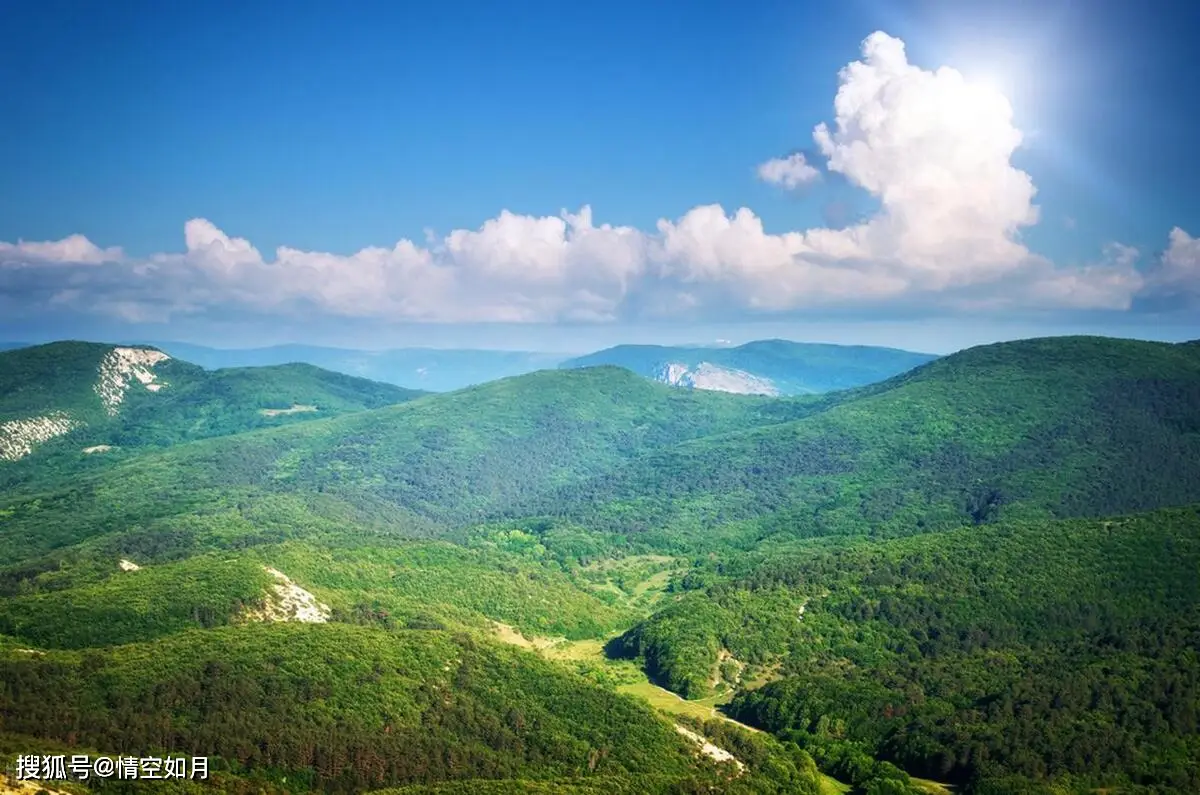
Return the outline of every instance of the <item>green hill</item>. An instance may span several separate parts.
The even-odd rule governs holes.
[[[127,348],[79,342],[64,342],[0,352],[0,485],[16,483],[37,473],[69,474],[107,465],[127,451],[293,423],[412,400],[421,393],[300,365],[207,371],[149,348]],[[50,456],[52,463],[28,460]]]
[[[612,595],[590,587],[553,568],[507,553],[434,542],[397,542],[382,537],[364,538],[350,546],[342,539],[309,538],[277,544],[259,544],[249,551],[227,517],[221,529],[228,535],[196,534],[174,547],[146,544],[148,533],[117,533],[96,537],[47,559],[26,561],[24,565],[0,570],[0,611],[0,633],[40,648],[81,648],[155,639],[184,629],[236,624],[239,614],[263,609],[275,582],[268,569],[284,572],[330,608],[334,619],[402,627],[416,623],[490,630],[497,621],[534,636],[600,639],[635,619]]]
[[[639,454],[684,439],[798,416],[813,409],[803,402],[674,390],[613,367],[573,371],[546,371],[380,409],[175,446],[160,452],[139,455],[108,469],[75,478],[59,491],[12,490],[0,507],[12,515],[0,528],[0,549],[14,542],[28,553],[78,541],[113,523],[126,524],[194,511],[204,505],[264,492],[316,493],[390,517],[409,526],[408,515],[450,530],[500,515],[527,495],[604,472]]]
[[[915,774],[956,782],[975,792],[1043,791],[1016,782],[1059,782],[1072,792],[1104,787],[1142,786],[1156,792],[1196,791],[1200,758],[1200,663],[1195,654],[1200,632],[1200,508],[1185,508],[1112,520],[1069,520],[1046,523],[1010,523],[873,543],[800,546],[710,566],[680,582],[678,600],[627,634],[614,648],[641,657],[659,680],[692,696],[705,694],[722,657],[775,671],[775,681],[732,699],[731,715],[806,746],[824,766],[852,781],[856,754],[883,755]]]
[[[594,527],[622,533],[645,532],[648,543],[680,548],[683,539],[708,540],[722,526],[755,544],[773,534],[809,536],[864,533],[906,533],[992,521],[999,516],[1097,516],[1200,501],[1200,360],[1194,347],[1097,338],[1057,338],[985,346],[941,359],[886,382],[835,395],[798,420],[693,440],[635,459],[620,469],[531,500],[521,509],[528,513],[562,514]]]
[[[627,792],[817,793],[818,782],[812,760],[798,748],[760,739],[746,743],[759,754],[743,775],[700,759],[692,745],[647,706],[597,686],[527,652],[440,630],[386,630],[333,623],[321,625],[273,624],[194,630],[152,642],[77,653],[0,650],[0,707],[7,731],[118,753],[145,754],[149,749],[209,757],[211,769],[302,791],[360,792],[374,787],[453,781],[490,782],[490,791],[519,791],[540,781]]]
[[[4,731],[90,749],[162,748],[221,756],[228,786],[356,791],[379,786],[409,791],[817,792],[812,760],[861,792],[909,794],[934,788],[900,771],[954,784],[968,795],[1015,792],[1195,792],[1200,712],[1200,547],[1200,490],[1200,347],[1078,337],[989,345],[930,362],[889,380],[819,396],[775,398],[672,388],[613,366],[545,371],[400,403],[391,389],[301,366],[210,373],[171,359],[130,380],[115,413],[84,374],[102,368],[106,349],[72,344],[52,358],[36,347],[5,383],[5,417],[43,405],[89,422],[7,465],[0,487],[0,705]],[[701,760],[660,717],[606,689],[642,677],[638,667],[707,716],[714,703],[768,735],[672,715],[748,766],[741,776]],[[306,593],[315,623],[275,623],[284,581]],[[107,432],[112,454],[82,455],[84,433]],[[641,679],[632,690],[681,703]],[[496,637],[518,640],[538,653],[498,647]],[[268,415],[300,405],[318,411]]]
[[[670,389],[616,368],[545,371],[385,408],[181,445],[72,482],[70,489],[39,495],[12,493],[1,508],[13,514],[0,528],[0,549],[37,550],[80,540],[107,523],[140,521],[187,512],[224,494],[317,493],[408,525],[426,521],[446,535],[483,522],[540,515],[550,520],[530,526],[553,529],[564,520],[607,535],[607,542],[678,551],[760,543],[767,538],[868,533],[905,534],[1011,517],[1097,516],[1200,501],[1200,358],[1187,346],[1087,338],[1061,338],[982,347],[941,359],[888,382],[818,398],[778,399]]]
[[[10,652],[0,660],[1,679],[10,685],[0,695],[6,730],[137,754],[156,748],[219,758],[233,770],[253,768],[342,792],[392,784],[466,778],[663,775],[678,778],[700,772],[683,740],[666,724],[634,701],[605,691],[518,650],[479,643],[466,636],[436,631],[386,631],[335,624],[312,626],[275,624],[193,631],[151,643],[76,654]]]

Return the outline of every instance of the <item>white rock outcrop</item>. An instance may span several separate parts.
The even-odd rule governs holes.
[[[293,621],[307,623],[326,623],[330,617],[331,609],[326,605],[318,601],[313,594],[297,585],[285,574],[271,567],[263,568],[276,579],[262,609],[248,612],[246,617],[252,620],[271,621]]]
[[[683,363],[668,363],[658,368],[654,379],[674,386],[742,394],[756,394],[776,396],[780,394],[778,388],[768,379],[756,376],[751,373],[706,362],[701,362],[693,368]]]
[[[675,730],[699,746],[700,752],[718,762],[733,762],[739,772],[744,771],[744,764],[729,752],[713,744],[701,735],[675,723]]]
[[[157,392],[165,385],[158,381],[152,367],[171,358],[159,351],[149,349],[117,347],[113,349],[102,359],[99,370],[99,376],[94,388],[110,415],[116,415],[131,383],[136,380],[149,391]]]
[[[16,461],[32,453],[36,446],[56,437],[62,436],[81,425],[64,412],[54,412],[43,416],[8,421],[0,424],[0,460]]]

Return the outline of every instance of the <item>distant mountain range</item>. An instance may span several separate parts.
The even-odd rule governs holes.
[[[814,394],[861,386],[889,378],[938,358],[933,355],[880,347],[801,343],[775,339],[751,342],[737,347],[622,345],[563,362],[560,367],[571,368],[601,365],[615,365],[668,384],[694,388],[748,394],[785,395]]]
[[[517,351],[453,349],[411,348],[374,351],[291,344],[251,349],[218,349],[184,343],[150,341],[149,344],[173,356],[209,369],[264,366],[301,362],[348,375],[384,382],[411,389],[439,392],[449,391],[497,379],[555,367],[564,357],[559,354]]]
[[[762,340],[735,347],[727,345],[703,346],[622,345],[574,358],[543,352],[460,349],[409,348],[374,351],[292,344],[248,349],[221,349],[179,342],[138,342],[134,345],[149,345],[173,357],[209,369],[257,367],[302,363],[339,373],[423,391],[444,392],[545,369],[617,365],[650,379],[680,387],[745,394],[784,395],[813,394],[860,386],[880,381],[937,358],[932,355],[879,347],[803,343],[780,340]],[[0,343],[0,350],[24,347],[19,343]]]

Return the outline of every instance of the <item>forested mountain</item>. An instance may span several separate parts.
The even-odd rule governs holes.
[[[153,348],[125,348],[90,343],[64,342],[0,352],[0,460],[21,465],[0,468],[0,485],[17,477],[60,470],[63,474],[104,465],[132,450],[295,423],[403,402],[424,394],[302,365],[206,371],[189,363],[176,360]],[[49,456],[54,462],[24,460]]]
[[[801,343],[776,339],[756,341],[735,347],[704,347],[637,345],[622,345],[564,361],[559,367],[570,368],[610,365],[620,366],[646,377],[679,386],[741,393],[783,395],[813,394],[857,387],[884,380],[933,360],[933,355],[879,347]]]
[[[83,538],[108,521],[126,522],[194,510],[197,505],[223,494],[261,491],[324,494],[364,509],[416,517],[447,530],[501,516],[525,496],[599,474],[642,453],[688,439],[798,416],[815,409],[807,403],[677,390],[645,380],[616,367],[570,371],[546,371],[375,410],[171,447],[74,480],[69,491],[50,499],[38,495],[39,512],[27,513],[19,490],[10,492],[16,515],[0,529],[0,549],[18,537],[42,550],[63,530]],[[81,510],[92,522],[78,522]]]
[[[1021,341],[974,348],[850,390],[788,398],[676,389],[611,365],[542,371],[425,397],[301,365],[210,372],[145,349],[119,354],[120,401],[99,377],[113,348],[70,343],[0,354],[1,418],[60,412],[81,424],[0,465],[0,748],[42,743],[115,751],[154,749],[219,756],[226,791],[397,789],[404,792],[821,792],[815,763],[861,793],[944,792],[920,775],[976,792],[1194,792],[1200,708],[1200,546],[1200,378],[1200,347],[1081,337]],[[82,455],[86,434],[100,434],[112,451]]]
[[[721,526],[755,543],[770,535],[899,534],[991,521],[1000,516],[1096,516],[1200,501],[1200,358],[1195,347],[1082,337],[1035,340],[979,347],[941,359],[885,382],[809,404],[813,412],[796,420],[681,443],[632,461],[617,470],[530,501],[525,512],[564,515],[598,529],[644,533],[657,544],[673,547],[701,530],[700,543]]]

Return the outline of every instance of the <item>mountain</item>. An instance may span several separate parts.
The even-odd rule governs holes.
[[[111,448],[163,446],[176,442],[298,422],[319,416],[330,416],[407,401],[423,394],[301,365],[209,371],[172,358],[155,348],[130,348],[82,342],[64,342],[0,352],[0,461],[17,462],[44,447],[61,452],[69,445],[73,456],[112,452]]]
[[[941,359],[887,382],[823,397],[778,399],[673,389],[612,367],[540,372],[375,410],[171,447],[76,484],[102,517],[141,509],[157,516],[191,504],[174,495],[240,489],[314,493],[441,528],[443,534],[490,522],[542,516],[548,528],[567,523],[588,528],[603,544],[620,543],[679,552],[727,543],[734,536],[752,544],[768,537],[911,533],[1009,517],[1096,516],[1200,501],[1200,358],[1186,346],[1086,338],[1058,338],[982,347]],[[80,504],[72,497],[59,520],[43,510],[36,520],[45,540],[50,526],[75,527]],[[39,547],[22,518],[0,527],[0,550],[18,536]],[[145,499],[127,493],[134,482]]]
[[[373,408],[355,386],[346,413],[312,412],[195,432],[195,408],[231,391],[234,408],[256,394],[300,401],[283,387],[309,370],[258,368],[222,388],[216,374],[171,359],[132,365],[115,417],[94,385],[109,348],[69,345],[1,373],[4,411],[56,410],[126,434],[123,417],[194,386],[199,397],[160,417],[157,435],[106,456],[82,456],[71,433],[0,469],[24,474],[0,482],[0,675],[6,749],[170,750],[219,758],[219,791],[339,790],[394,786],[397,792],[829,792],[816,767],[861,793],[989,795],[1108,791],[1190,793],[1200,788],[1200,676],[1193,653],[1200,641],[1200,347],[1087,337],[1026,340],[967,349],[877,382],[817,395],[774,397],[672,387],[612,365],[546,370]],[[70,460],[109,462],[63,472]]]
[[[1079,337],[1032,340],[978,347],[934,361],[888,381],[829,397],[803,418],[685,442],[649,454],[582,484],[569,484],[549,494],[531,496],[523,511],[564,515],[592,527],[621,533],[646,532],[646,542],[680,550],[689,538],[701,544],[720,527],[757,541],[771,535],[904,534],[1015,515],[1046,517],[1098,516],[1200,501],[1200,357],[1195,346]]]
[[[883,380],[928,362],[937,357],[888,348],[802,343],[779,340],[762,340],[735,347],[669,347],[649,345],[622,345],[563,362],[558,366],[567,368],[614,365],[626,368],[645,377],[682,387],[750,394],[783,395],[812,394],[856,387]]]
[[[234,367],[256,367],[295,363],[305,363],[341,373],[418,390],[440,392],[449,391],[498,379],[554,367],[563,359],[561,355],[533,352],[490,350],[415,348],[372,351],[301,345],[290,345],[245,349],[218,349],[178,342],[154,342],[154,346],[172,355],[210,369]]]
[[[17,537],[39,549],[55,545],[59,529],[75,538],[122,516],[122,521],[192,512],[201,496],[265,491],[324,495],[384,516],[404,527],[437,525],[445,532],[509,514],[528,497],[605,473],[643,453],[687,440],[797,417],[813,409],[812,402],[684,391],[651,382],[619,368],[591,368],[582,370],[544,371],[378,409],[289,424],[285,427],[211,438],[144,454],[72,481],[71,494],[54,509],[44,498],[37,514],[19,514],[0,527],[0,550]],[[12,489],[8,499],[23,499]]]

